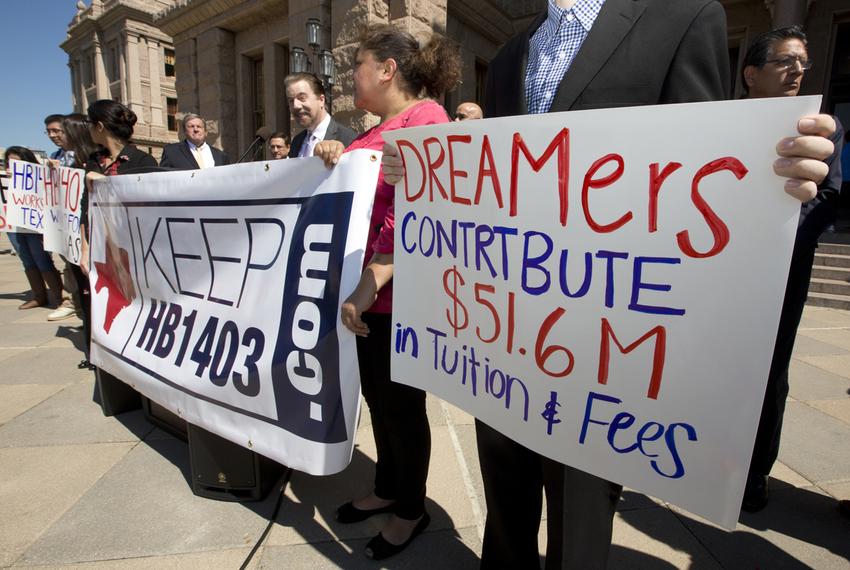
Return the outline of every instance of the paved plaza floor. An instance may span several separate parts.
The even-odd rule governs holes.
[[[370,489],[376,453],[367,414],[363,415],[352,465],[339,475],[319,478],[295,473],[285,486],[276,518],[277,490],[261,503],[230,503],[201,498],[191,493],[188,445],[147,423],[140,410],[105,418],[93,400],[94,373],[77,368],[83,336],[76,319],[47,323],[48,309],[17,310],[27,288],[19,260],[8,253],[8,240],[0,236],[0,557],[0,567],[238,569],[247,561],[247,568],[319,570],[324,568],[477,569],[485,511],[472,417],[432,396],[427,397],[434,444],[426,505],[434,520],[425,533],[400,555],[381,564],[369,561],[361,554],[365,543],[380,529],[381,517],[353,525],[340,525],[332,519],[337,505]],[[773,471],[771,504],[761,513],[743,515],[735,532],[728,532],[682,510],[636,492],[625,492],[616,515],[610,568],[850,569],[850,520],[838,516],[836,498],[850,498],[850,312],[807,307],[796,344],[780,460]]]

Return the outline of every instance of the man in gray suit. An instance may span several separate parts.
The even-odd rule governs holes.
[[[316,75],[309,73],[295,73],[287,76],[284,80],[286,95],[291,114],[297,123],[305,129],[293,139],[288,156],[291,158],[312,156],[315,145],[322,140],[336,140],[341,142],[347,147],[356,137],[356,132],[336,122],[326,109],[324,87],[321,81]]]

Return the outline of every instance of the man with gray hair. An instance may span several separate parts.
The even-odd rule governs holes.
[[[182,142],[165,145],[159,166],[179,170],[189,170],[226,165],[230,163],[228,155],[222,151],[206,143],[207,130],[205,120],[197,114],[189,113],[182,118],[182,124],[185,138]]]

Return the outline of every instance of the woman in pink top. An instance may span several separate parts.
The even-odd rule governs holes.
[[[378,181],[365,254],[365,266],[358,286],[342,306],[342,323],[357,335],[362,392],[369,406],[378,455],[373,493],[340,506],[336,516],[340,523],[356,523],[379,513],[389,512],[393,515],[378,535],[367,544],[365,552],[368,557],[379,560],[400,552],[429,524],[430,518],[424,507],[430,451],[430,431],[425,409],[425,393],[418,389],[391,382],[390,373],[394,218],[393,209],[394,187],[385,183],[381,172]],[[380,124],[359,136],[347,149],[383,149],[383,132],[401,128],[449,122],[445,109],[430,98],[439,96],[456,85],[460,72],[460,61],[457,52],[445,39],[435,35],[423,46],[410,34],[388,26],[369,27],[361,38],[354,71],[355,105],[380,117]],[[332,166],[344,149],[338,141],[322,141],[313,152]]]

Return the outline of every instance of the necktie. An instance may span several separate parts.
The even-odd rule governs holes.
[[[199,167],[204,169],[205,165],[203,154],[200,148],[199,147],[195,147],[194,152],[195,157]]]
[[[308,132],[301,150],[300,157],[309,157],[313,155],[313,149],[316,143],[317,138],[312,132]]]

